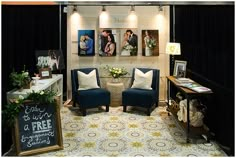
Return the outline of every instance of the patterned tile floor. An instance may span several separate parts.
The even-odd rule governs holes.
[[[106,112],[102,109],[92,109],[88,111],[86,117],[82,117],[79,112],[71,110],[66,107],[61,108],[61,113],[64,149],[62,150],[54,151],[42,154],[34,155],[35,156],[45,157],[58,156],[74,156],[81,157],[85,156],[100,157],[131,157],[138,156],[142,157],[176,156],[180,157],[181,156],[227,156],[218,146],[213,140],[209,144],[203,139],[198,139],[187,144],[185,142],[186,139],[185,134],[176,124],[172,116],[167,116],[166,107],[160,106],[151,113],[151,116],[146,116],[144,112],[140,109],[134,109],[130,110],[128,107],[128,112],[124,113],[121,107],[111,107],[109,112]]]

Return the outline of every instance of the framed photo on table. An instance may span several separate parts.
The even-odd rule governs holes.
[[[173,75],[174,76],[178,78],[185,78],[186,76],[186,69],[187,61],[175,60],[174,70]]]
[[[52,78],[52,75],[51,68],[43,68],[39,69],[39,72],[41,79],[45,79]]]

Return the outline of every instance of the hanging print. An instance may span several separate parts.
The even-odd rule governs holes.
[[[113,29],[101,29],[99,35],[99,55],[102,56],[116,56],[116,50],[117,50],[116,48],[117,34],[115,29],[111,30]]]
[[[121,32],[121,40],[122,38],[121,45],[121,51],[120,55],[123,56],[137,56],[138,48],[138,36],[136,32],[138,31],[135,29],[122,29]]]
[[[94,56],[95,54],[95,42],[94,44],[95,31],[93,30],[78,30],[78,55],[81,56]]]
[[[158,30],[142,30],[142,55],[145,56],[159,56],[159,37]]]

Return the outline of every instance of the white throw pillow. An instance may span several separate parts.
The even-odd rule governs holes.
[[[147,71],[149,72],[144,73],[138,69],[136,67],[135,71],[134,78],[133,86],[132,84],[131,88],[135,88],[146,89],[150,90],[153,88],[151,87],[153,75],[153,70]]]
[[[79,86],[78,90],[86,90],[96,88],[100,88],[97,83],[96,72],[96,70],[92,70],[89,74],[83,73],[85,72],[77,71],[78,76],[78,80]]]

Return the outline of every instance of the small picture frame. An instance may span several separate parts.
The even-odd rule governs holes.
[[[43,79],[52,78],[52,75],[51,68],[42,68],[40,69],[39,70],[40,78]]]
[[[186,69],[187,61],[175,60],[174,70],[173,75],[174,76],[177,78],[185,78],[186,76]]]

